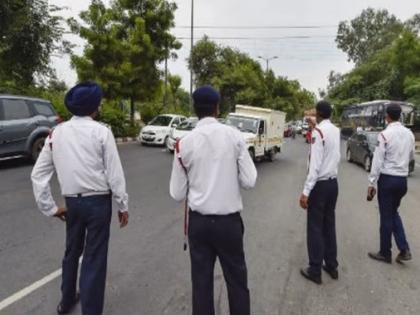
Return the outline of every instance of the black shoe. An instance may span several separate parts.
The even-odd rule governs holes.
[[[381,254],[380,252],[376,253],[369,252],[368,255],[371,259],[384,262],[390,264],[392,263],[392,259],[391,256],[388,257]]]
[[[322,279],[321,276],[317,276],[311,275],[308,269],[309,268],[305,269],[302,268],[300,271],[301,275],[308,280],[309,280],[319,285],[323,284],[322,283]]]
[[[57,307],[57,313],[61,315],[64,314],[69,314],[74,308],[79,301],[80,299],[80,294],[78,293],[76,293],[75,299],[73,303],[69,306],[65,307],[62,303],[62,302],[59,303]]]
[[[332,279],[337,280],[338,280],[339,274],[338,275],[338,271],[335,267],[335,269],[329,268],[325,265],[322,266],[322,267],[325,272],[329,274]]]
[[[410,251],[408,250],[404,250],[400,252],[396,258],[396,262],[399,263],[403,263],[404,261],[408,261],[412,259],[412,256]]]

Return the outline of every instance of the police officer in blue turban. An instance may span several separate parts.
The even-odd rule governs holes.
[[[80,276],[80,296],[83,315],[101,315],[103,310],[107,263],[108,246],[112,208],[112,196],[118,206],[118,215],[121,227],[128,225],[128,198],[123,170],[112,131],[104,125],[94,120],[97,116],[102,97],[102,88],[96,82],[83,82],[72,88],[65,96],[65,105],[74,116],[68,121],[57,126],[50,134],[31,174],[34,194],[38,207],[46,216],[58,218],[66,222],[66,249],[62,264],[62,298],[57,308],[58,314],[68,314],[80,299],[76,287],[79,259],[83,254]],[[65,198],[66,207],[58,207],[51,194],[50,181],[56,170],[62,194]]]
[[[256,184],[257,171],[248,151],[244,138],[238,130],[218,122],[216,118],[219,110],[220,94],[210,86],[204,86],[196,90],[193,95],[195,113],[199,119],[195,129],[177,143],[170,184],[170,194],[175,200],[180,201],[187,199],[187,205],[189,209],[189,222],[188,235],[190,250],[193,297],[193,315],[215,315],[213,290],[215,260],[219,259],[225,278],[227,286],[230,311],[230,315],[250,315],[250,299],[247,280],[247,270],[243,245],[243,237],[244,227],[240,213],[243,207],[240,188],[250,189]]]

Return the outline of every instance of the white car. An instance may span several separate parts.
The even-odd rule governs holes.
[[[142,129],[137,139],[141,144],[166,145],[167,141],[168,141],[171,130],[179,125],[186,120],[186,117],[179,115],[166,114],[157,116],[144,127]]]
[[[198,118],[194,117],[190,117],[175,128],[172,128],[167,142],[166,143],[167,150],[172,153],[173,153],[175,149],[175,145],[178,140],[182,138],[190,132],[195,128],[198,121]]]

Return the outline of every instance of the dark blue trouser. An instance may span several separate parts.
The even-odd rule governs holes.
[[[391,248],[392,246],[392,234],[393,234],[398,248],[400,251],[409,249],[404,230],[403,224],[398,211],[402,199],[407,192],[407,178],[405,177],[393,176],[381,174],[378,183],[378,198],[380,214],[380,253],[388,258],[392,256]]]
[[[98,315],[102,314],[103,308],[106,276],[108,247],[112,209],[111,195],[99,195],[101,196],[78,197],[70,197],[66,198],[67,213],[66,220],[66,248],[62,266],[62,302],[65,307],[72,304],[75,299],[79,257],[83,254],[83,258],[79,283],[80,289],[82,312],[85,315]]]
[[[307,213],[307,241],[309,261],[309,272],[317,276],[321,274],[322,263],[324,260],[328,269],[335,269],[338,267],[337,256],[336,231],[335,224],[335,210],[338,194],[338,184],[336,179],[333,179],[317,182],[310,194]]]
[[[250,315],[250,296],[248,287],[247,270],[243,245],[243,237],[244,229],[243,222],[239,213],[228,215],[202,215],[196,212],[190,212],[189,229],[189,239],[191,263],[193,298],[193,315],[215,315],[214,298],[214,269],[216,258],[219,258],[227,288],[230,313],[232,315]]]

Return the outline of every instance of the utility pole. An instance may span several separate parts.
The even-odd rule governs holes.
[[[269,58],[265,58],[261,56],[258,56],[258,58],[264,60],[266,63],[266,71],[268,74],[269,68],[269,63],[271,60],[278,59],[278,56],[274,56]]]
[[[193,51],[194,43],[194,0],[191,0],[191,42],[190,59],[191,61]],[[192,113],[193,111],[193,102],[192,98],[193,90],[193,70],[191,64],[190,67],[190,109]]]
[[[164,84],[164,93],[163,106],[164,110],[167,110],[168,106],[168,91],[167,93],[168,87],[168,43],[166,39],[165,48],[165,64],[164,77],[165,75]],[[167,1],[164,2],[165,6],[165,15],[167,12],[168,7],[167,5]]]

